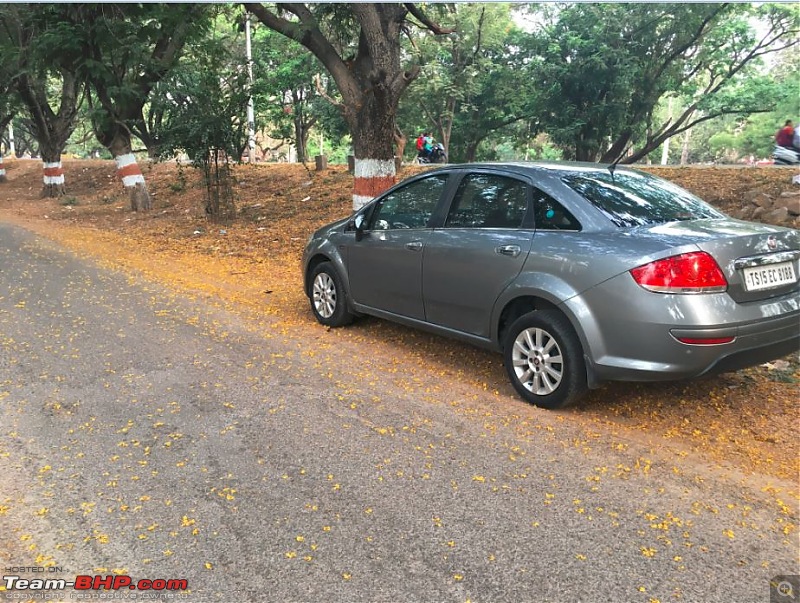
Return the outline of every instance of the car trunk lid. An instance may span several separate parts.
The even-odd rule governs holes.
[[[651,235],[668,239],[677,247],[692,242],[701,250],[710,254],[718,263],[728,282],[728,293],[736,302],[745,303],[780,296],[799,289],[798,282],[800,275],[800,232],[791,229],[725,218],[674,222],[650,227],[646,229]]]

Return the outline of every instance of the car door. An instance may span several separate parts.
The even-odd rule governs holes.
[[[371,210],[363,237],[360,241],[353,241],[347,255],[350,290],[354,303],[406,317],[424,320],[424,311],[422,299],[422,261],[425,245],[431,233],[429,222],[444,191],[447,180],[447,174],[440,174],[416,180],[389,193],[377,201]]]
[[[435,324],[482,337],[490,337],[490,319],[493,306],[500,294],[520,272],[529,251],[533,235],[532,218],[529,209],[530,186],[522,180],[507,175],[488,172],[473,172],[465,175],[459,184],[442,227],[432,231],[426,246],[423,263],[423,289],[426,320]]]

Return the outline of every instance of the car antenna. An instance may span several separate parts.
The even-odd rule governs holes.
[[[623,157],[627,154],[631,147],[630,146],[622,152],[607,168],[612,177],[612,182],[614,179],[614,174],[617,166],[621,161]]]

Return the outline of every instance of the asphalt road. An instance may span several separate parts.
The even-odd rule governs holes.
[[[142,280],[92,264],[19,228],[0,224],[0,561],[2,574],[29,578],[122,573],[138,579],[187,579],[189,594],[160,593],[162,600],[245,602],[635,602],[762,603],[770,601],[770,578],[798,570],[797,499],[786,491],[797,486],[708,466],[665,442],[654,445],[587,428],[573,414],[542,411],[511,397],[485,395],[469,384],[404,369],[416,359],[399,355],[389,361],[337,332],[311,326],[298,334]],[[71,601],[81,591],[46,592],[50,600]],[[0,597],[17,600],[33,591],[4,591]],[[122,588],[116,598],[154,594]],[[799,594],[773,599],[791,603]]]

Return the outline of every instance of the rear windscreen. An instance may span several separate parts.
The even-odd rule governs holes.
[[[626,172],[607,173],[599,172],[583,173],[563,175],[562,181],[607,215],[614,224],[620,227],[631,227],[685,220],[720,218],[724,215],[687,191],[667,181],[645,174]]]

